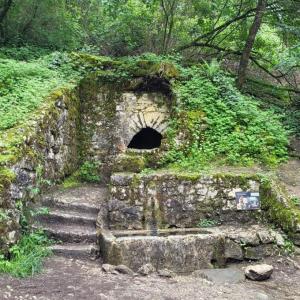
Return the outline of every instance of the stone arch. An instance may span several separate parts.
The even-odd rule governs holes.
[[[129,145],[135,135],[136,135],[144,129],[149,128],[154,130],[163,137],[167,127],[167,122],[169,118],[169,110],[167,106],[167,99],[165,95],[158,93],[149,93],[137,94],[127,92],[129,93],[124,93],[122,97],[123,99],[117,110],[121,118],[122,126],[123,130],[122,137],[125,148]]]
[[[162,134],[160,133],[156,130],[150,127],[146,127],[141,129],[138,133],[134,135],[128,146],[128,148],[139,149],[153,149],[158,148],[161,146]]]

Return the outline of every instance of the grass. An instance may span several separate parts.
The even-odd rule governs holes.
[[[43,259],[51,254],[51,250],[47,247],[51,244],[49,240],[42,231],[37,231],[32,233],[26,234],[22,237],[18,243],[10,248],[9,257],[5,257],[4,255],[0,255],[0,273],[7,273],[13,276],[22,278],[32,276],[37,273],[41,271]]]

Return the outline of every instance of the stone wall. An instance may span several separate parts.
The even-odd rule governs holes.
[[[17,208],[17,202],[31,200],[44,187],[46,183],[52,183],[74,172],[78,166],[78,154],[80,114],[79,111],[80,104],[78,92],[75,88],[74,90],[66,90],[57,92],[50,96],[47,103],[37,113],[37,117],[27,123],[23,124],[19,127],[7,132],[0,151],[1,156],[8,157],[3,167],[0,171],[0,208],[5,216],[0,221],[0,249],[6,249],[8,245],[13,243],[18,239],[18,235],[20,211]],[[15,139],[15,144],[8,139]]]
[[[55,182],[74,172],[83,161],[102,161],[102,170],[98,170],[104,179],[109,177],[114,164],[118,162],[118,155],[124,153],[132,137],[143,127],[151,127],[163,134],[166,128],[166,121],[169,115],[168,99],[165,95],[154,92],[134,92],[127,86],[121,86],[116,83],[112,84],[103,84],[94,78],[83,80],[79,87],[70,90],[64,89],[54,92],[32,118],[21,125],[5,132],[4,137],[1,136],[0,151],[0,212],[4,217],[0,219],[0,249],[3,249],[18,239],[18,235],[20,211],[16,207],[16,202],[32,199],[39,190],[48,182]]]
[[[117,155],[125,152],[129,143],[135,134],[145,127],[150,127],[163,134],[166,128],[166,122],[169,118],[168,98],[164,94],[153,92],[140,92],[128,91],[128,87],[124,88],[117,85],[104,85],[96,81],[83,81],[81,89],[81,100],[82,98],[81,111],[82,116],[81,125],[81,148],[83,160],[97,160],[103,163],[102,175],[108,178],[111,173]]]
[[[116,173],[111,176],[111,196],[108,202],[107,209],[108,223],[110,229],[151,229],[152,225],[159,228],[178,227],[195,227],[202,219],[210,219],[220,223],[237,223],[256,222],[256,218],[260,215],[260,210],[250,211],[241,211],[237,210],[236,205],[235,193],[241,191],[259,191],[259,180],[254,176],[222,175],[209,175],[205,176],[197,175],[189,175],[170,173],[158,173],[151,175],[139,175],[131,173]]]

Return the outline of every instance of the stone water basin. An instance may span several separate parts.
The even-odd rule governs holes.
[[[219,232],[214,232],[197,228],[188,228],[184,229],[158,229],[154,236],[152,230],[133,230],[115,231],[103,230],[99,233],[100,247],[101,255],[105,263],[116,265],[123,264],[136,271],[144,264],[150,263],[158,270],[165,268],[177,273],[188,273],[200,269],[212,268],[214,262],[221,266],[225,263],[221,254],[224,247],[224,240]]]
[[[226,263],[237,262],[245,260],[259,260],[268,256],[277,254],[284,241],[281,235],[273,230],[263,225],[252,225],[246,226],[240,225],[238,226],[219,226],[207,228],[179,228],[148,230],[117,230],[99,229],[98,238],[100,246],[100,250],[103,262],[115,265],[123,264],[136,271],[144,264],[151,263],[157,270],[168,269],[178,274],[185,274],[190,273],[196,270],[205,269],[216,267],[225,267]]]

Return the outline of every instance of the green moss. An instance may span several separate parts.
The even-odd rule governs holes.
[[[16,174],[11,170],[7,168],[4,168],[0,169],[0,186],[3,185],[7,184],[5,183],[10,183],[14,181],[16,177]]]
[[[7,192],[7,188],[8,190],[11,184],[15,179],[16,178],[16,174],[11,170],[7,168],[0,168],[0,198],[3,205],[4,200],[8,197]]]
[[[117,159],[116,163],[114,164],[113,171],[116,172],[122,172],[126,171],[129,172],[140,172],[144,169],[146,165],[146,161],[144,157],[143,156],[135,155],[120,155]]]
[[[139,175],[137,174],[135,174],[132,178],[131,184],[131,188],[138,188],[141,182],[141,179]]]
[[[31,147],[33,143],[41,147],[45,146],[46,141],[44,140],[44,136],[39,133],[48,128],[53,122],[55,125],[60,112],[55,105],[57,100],[61,99],[63,95],[65,95],[64,100],[69,107],[72,107],[72,101],[75,89],[63,87],[54,91],[47,97],[42,106],[33,113],[29,115],[27,121],[20,125],[0,133],[1,144],[0,147],[0,165],[5,166],[11,166],[22,158],[25,157],[29,157],[34,161],[37,159],[38,155]],[[27,143],[24,143],[25,139]]]
[[[63,188],[67,189],[70,188],[78,187],[78,186],[82,185],[82,184],[79,179],[79,174],[78,174],[79,172],[78,171],[76,172],[72,175],[66,178],[62,183]]]
[[[246,190],[250,188],[249,183],[250,180],[256,181],[260,182],[260,178],[256,175],[248,174],[239,174],[221,173],[217,173],[212,175],[212,177],[218,181],[223,183],[226,187],[230,188],[239,187]]]
[[[298,224],[300,224],[300,210],[296,208],[294,204],[285,197],[282,190],[280,188],[276,183],[272,182],[273,183],[263,183],[260,190],[261,198],[261,205],[268,219],[273,223],[282,228],[291,236],[296,230]],[[282,197],[283,199],[278,198]]]
[[[175,174],[176,178],[180,180],[183,180],[190,181],[194,182],[200,179],[201,178],[201,174],[199,173],[189,173],[185,172],[183,173],[179,173]]]

